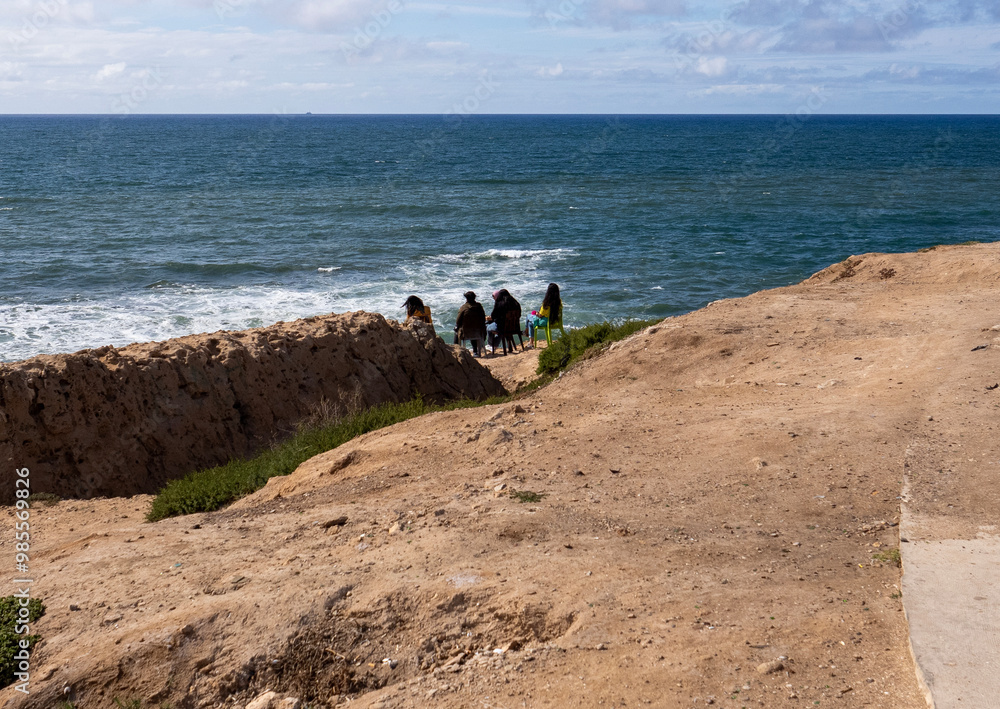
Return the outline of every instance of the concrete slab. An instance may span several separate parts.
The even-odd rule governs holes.
[[[931,706],[935,709],[994,709],[1000,705],[1000,535],[982,533],[975,539],[940,538],[936,531],[944,530],[944,520],[938,525],[933,518],[921,518],[909,512],[903,505],[900,530],[903,567],[902,588],[904,609],[909,623],[911,648]]]

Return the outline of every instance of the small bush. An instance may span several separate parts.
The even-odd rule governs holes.
[[[31,508],[42,506],[51,506],[56,504],[61,501],[61,498],[54,493],[43,492],[39,493],[32,493],[27,499]]]
[[[39,635],[22,636],[15,632],[20,605],[19,600],[13,596],[0,598],[0,687],[6,687],[14,682],[18,663],[13,657],[20,651],[19,640],[26,639],[29,643],[31,648],[40,639]],[[33,623],[44,614],[45,610],[44,606],[40,599],[31,598],[28,604],[28,622]]]
[[[401,403],[387,403],[354,413],[320,427],[302,429],[290,439],[250,459],[237,459],[221,466],[195,472],[167,484],[153,501],[147,520],[152,522],[173,516],[216,510],[263,487],[270,478],[290,474],[303,462],[319,454],[333,449],[361,435],[426,413],[500,403],[505,399],[496,397],[482,401],[464,400],[441,406],[431,406],[419,399]]]
[[[520,491],[516,490],[511,490],[510,497],[522,503],[536,503],[541,501],[545,497],[545,493],[539,493],[527,490]]]
[[[628,319],[619,323],[605,322],[588,325],[584,327],[568,331],[567,335],[557,340],[539,352],[538,374],[554,373],[566,368],[578,360],[583,359],[595,353],[599,347],[624,339],[636,332],[659,322],[659,320],[638,320]]]
[[[873,554],[873,560],[893,565],[897,567],[902,567],[901,556],[899,549],[890,549]]]

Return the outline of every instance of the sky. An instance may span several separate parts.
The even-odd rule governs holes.
[[[0,0],[0,114],[313,113],[358,114],[385,113],[465,114],[544,113],[674,114],[681,113],[1000,113],[1000,0],[740,0],[462,0],[454,2],[399,0]]]

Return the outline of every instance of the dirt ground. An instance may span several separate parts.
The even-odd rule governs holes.
[[[32,629],[44,637],[31,661],[31,696],[0,692],[3,707],[59,707],[243,707],[269,690],[310,707],[856,707],[909,708],[926,706],[911,659],[900,587],[898,520],[905,472],[916,510],[953,520],[956,533],[973,534],[997,518],[998,415],[1000,371],[1000,247],[990,244],[936,249],[927,253],[857,256],[794,286],[720,302],[647,329],[573,368],[551,384],[513,403],[426,416],[367,435],[304,464],[295,472],[223,511],[145,524],[150,497],[63,502],[32,510],[32,587],[48,610]],[[529,380],[537,351],[482,360],[506,382]],[[5,534],[0,546],[12,558],[13,535]]]

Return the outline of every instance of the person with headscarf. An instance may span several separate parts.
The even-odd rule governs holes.
[[[504,355],[508,354],[508,343],[512,352],[514,351],[513,335],[520,335],[520,326],[521,306],[505,288],[493,293],[495,305],[490,318],[496,325],[496,334],[502,345]]]
[[[475,358],[485,352],[485,344],[487,329],[485,311],[481,303],[476,301],[476,295],[473,291],[469,291],[464,294],[466,301],[459,309],[456,321],[456,344],[460,344],[465,340],[470,340]]]

